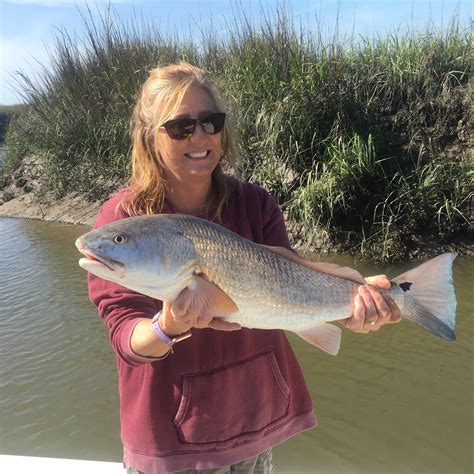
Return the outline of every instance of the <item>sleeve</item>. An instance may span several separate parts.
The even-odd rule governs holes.
[[[290,243],[284,220],[284,217],[275,200],[268,192],[262,189],[261,195],[263,230],[263,240],[265,245],[286,247],[286,248],[291,249]]]
[[[133,352],[130,342],[134,328],[141,320],[153,317],[162,307],[162,302],[140,294],[114,283],[93,275],[89,273],[88,278],[89,296],[93,304],[97,307],[100,316],[108,327],[110,342],[117,356],[129,366],[134,367],[161,359],[141,356]],[[112,221],[127,217],[123,211],[118,210],[117,200],[113,198],[104,204],[100,211],[94,229]]]

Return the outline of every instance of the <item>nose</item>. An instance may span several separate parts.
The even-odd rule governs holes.
[[[208,134],[204,131],[200,122],[198,122],[195,128],[193,134],[188,138],[191,140],[196,141],[203,140],[207,140],[208,138]]]

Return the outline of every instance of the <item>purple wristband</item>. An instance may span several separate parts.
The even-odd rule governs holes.
[[[152,321],[152,326],[154,331],[158,338],[164,342],[168,345],[171,346],[173,342],[171,338],[166,335],[161,328],[159,324],[159,319],[161,318],[162,312],[163,311],[159,311],[154,317]]]
[[[191,337],[191,332],[189,331],[183,334],[175,336],[171,338],[163,332],[159,324],[159,321],[162,315],[162,311],[159,311],[152,320],[152,326],[155,333],[157,337],[171,348],[176,343]]]

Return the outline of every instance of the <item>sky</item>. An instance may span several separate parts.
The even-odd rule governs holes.
[[[457,12],[463,25],[472,25],[474,2],[459,0],[358,0],[178,0],[95,0],[88,3],[92,15],[96,17],[110,6],[115,10],[120,20],[125,22],[135,15],[151,19],[165,35],[179,34],[194,37],[199,41],[201,31],[212,29],[217,35],[226,37],[226,22],[242,12],[257,26],[265,13],[273,13],[279,4],[285,4],[294,21],[308,31],[314,30],[318,22],[328,33],[333,31],[338,17],[340,33],[373,36],[400,29],[410,29],[422,32],[430,24],[440,27],[445,27]],[[42,66],[48,68],[50,53],[58,30],[63,30],[80,39],[84,32],[84,24],[81,15],[87,12],[87,4],[80,0],[0,0],[0,104],[14,104],[22,101],[14,81],[15,73],[21,71],[29,76],[36,77]]]

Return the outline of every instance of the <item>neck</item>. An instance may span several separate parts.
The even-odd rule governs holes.
[[[177,183],[170,182],[167,187],[166,192],[166,198],[172,205],[176,209],[180,212],[187,214],[197,214],[205,210],[209,205],[212,199],[213,191],[212,181],[208,183],[187,183],[184,185]]]

